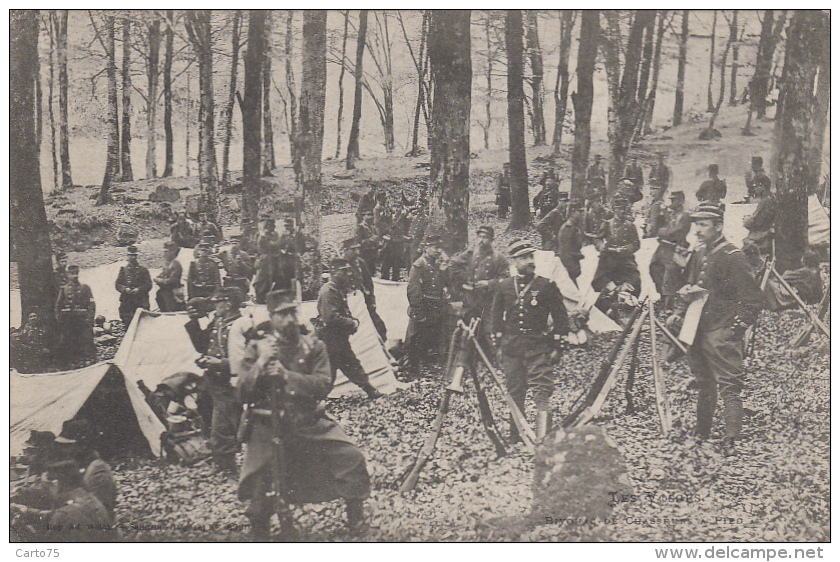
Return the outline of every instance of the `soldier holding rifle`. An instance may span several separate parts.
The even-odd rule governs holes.
[[[245,459],[241,470],[238,495],[241,500],[250,502],[246,512],[256,539],[269,539],[271,515],[276,512],[280,518],[282,538],[294,538],[295,534],[288,507],[289,503],[324,502],[339,498],[345,498],[348,526],[353,534],[362,535],[368,530],[364,513],[364,500],[369,496],[370,484],[364,456],[335,422],[325,416],[321,403],[331,391],[334,382],[325,345],[314,337],[302,334],[297,318],[298,306],[291,291],[277,291],[267,294],[267,304],[271,320],[248,329],[246,346],[234,354],[235,342],[231,341],[231,355],[235,373],[239,373],[238,388],[240,399],[248,406],[247,417],[239,435],[247,445]]]

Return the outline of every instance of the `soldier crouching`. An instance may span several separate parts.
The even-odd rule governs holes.
[[[369,496],[370,482],[363,454],[336,423],[325,415],[320,404],[330,392],[334,381],[325,346],[320,340],[301,333],[297,317],[298,308],[292,291],[277,291],[267,294],[267,304],[271,320],[253,328],[241,356],[231,348],[236,371],[242,371],[237,387],[240,399],[248,406],[248,418],[240,434],[247,447],[239,481],[238,497],[250,503],[246,511],[255,539],[269,539],[271,515],[278,512],[282,539],[293,539],[296,535],[287,505],[295,503],[322,502],[344,497],[346,504],[348,526],[354,535],[364,535],[368,529],[364,514],[364,500]],[[281,416],[272,416],[271,398],[274,384],[283,388],[279,402]],[[281,418],[280,435],[275,435],[276,423]]]

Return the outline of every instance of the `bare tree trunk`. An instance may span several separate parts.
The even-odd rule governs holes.
[[[490,20],[490,15],[488,14],[484,21],[485,32],[487,43],[487,63],[486,78],[487,96],[485,102],[485,114],[486,124],[483,128],[484,148],[489,149],[490,128],[492,124],[492,76],[494,57],[492,51],[491,29]]]
[[[15,157],[9,160],[10,202],[10,230],[13,260],[17,262],[23,320],[35,312],[49,325],[56,296],[50,281],[52,274],[52,250],[41,185],[39,153],[36,130],[36,83],[38,79],[38,10],[10,10],[9,141],[15,152]]]
[[[644,36],[642,56],[640,63],[639,81],[637,91],[637,102],[643,104],[645,102],[648,90],[648,85],[651,75],[652,63],[654,47],[654,33],[655,17],[647,18],[647,25],[644,29]]]
[[[653,72],[650,89],[646,102],[644,132],[646,134],[652,133],[652,122],[661,67],[661,56],[667,10],[661,10],[659,16],[659,21],[653,61]]]
[[[191,173],[190,143],[191,121],[191,107],[192,103],[191,90],[191,73],[189,69],[186,72],[187,81],[186,85],[185,106],[186,104],[185,118],[185,173],[186,177],[190,177]]]
[[[600,26],[600,12],[596,10],[583,10],[581,18],[580,45],[577,60],[577,91],[571,94],[574,111],[575,122],[573,151],[572,156],[572,181],[570,199],[582,199],[584,195],[589,154],[591,142],[591,117],[594,94],[593,75],[596,62],[601,31]]]
[[[810,157],[813,167],[819,171],[818,179],[822,180],[823,157],[827,124],[830,106],[831,71],[830,42],[822,40],[819,51],[821,56],[818,71],[815,106],[814,111],[814,125],[812,129],[813,137],[813,151]],[[814,184],[815,189],[820,184]]]
[[[707,88],[707,111],[710,112],[714,111],[714,106],[712,92],[714,69],[715,48],[716,30],[717,15],[718,11],[713,9],[713,20],[711,32],[711,44],[710,53],[709,74],[709,78]]]
[[[285,70],[287,91],[289,98],[289,114],[290,118],[289,137],[289,142],[292,160],[296,163],[298,159],[295,153],[295,144],[294,139],[296,138],[298,129],[298,115],[297,90],[292,62],[293,52],[293,31],[294,11],[288,9],[287,14],[285,41]]]
[[[344,10],[344,28],[342,37],[341,60],[341,66],[338,85],[339,91],[339,97],[337,117],[337,128],[336,143],[335,160],[339,159],[341,151],[341,134],[343,113],[344,97],[344,88],[343,86],[346,69],[345,61],[346,57],[346,48],[348,35],[349,19],[349,10]]]
[[[575,10],[561,10],[560,48],[557,78],[555,86],[555,120],[552,144],[554,156],[559,154],[562,141],[563,127],[567,110],[569,83],[569,74],[568,67],[571,50],[572,29],[575,21]]]
[[[685,74],[687,58],[687,48],[689,33],[689,10],[682,10],[682,24],[679,45],[678,71],[673,118],[672,122],[674,126],[681,126],[684,103]]]
[[[531,66],[532,76],[529,80],[532,92],[533,118],[532,126],[534,134],[534,144],[538,146],[546,144],[546,132],[543,105],[544,107],[543,81],[544,73],[542,53],[539,40],[538,27],[538,12],[534,10],[526,10],[526,24],[527,29],[526,38]]]
[[[171,72],[173,59],[174,25],[174,10],[167,10],[166,16],[167,22],[165,33],[165,48],[163,78],[164,90],[164,123],[165,145],[165,163],[163,177],[170,177],[173,173],[173,162],[174,154],[172,120],[172,83]]]
[[[108,86],[108,95],[106,123],[108,134],[106,168],[96,205],[102,205],[111,202],[110,191],[111,183],[118,179],[120,168],[120,134],[118,116],[119,111],[117,90],[115,44],[115,17],[106,11],[104,16],[105,20],[105,35],[104,39],[106,58],[106,71]]]
[[[434,92],[432,110],[432,134],[430,172],[430,208],[429,229],[441,235],[448,251],[453,252],[465,249],[468,239],[471,85],[472,77],[470,22],[470,10],[434,10],[431,16],[431,28],[429,36],[430,69]]]
[[[55,77],[55,65],[54,61],[56,53],[56,14],[54,9],[47,12],[46,19],[50,43],[49,58],[49,69],[48,100],[47,104],[50,127],[50,153],[53,172],[53,190],[58,191],[60,187],[59,168],[56,146],[56,125],[53,106]]]
[[[244,55],[244,97],[241,101],[243,134],[243,192],[241,204],[241,218],[244,225],[249,224],[253,229],[258,222],[261,191],[260,169],[261,151],[261,134],[262,80],[265,51],[265,10],[249,10],[247,50]]]
[[[368,10],[360,10],[355,67],[354,107],[347,153],[346,168],[349,170],[355,169],[355,160],[360,159],[359,146],[359,130],[362,106],[362,95],[363,63],[367,29],[368,17]]]
[[[266,51],[263,63],[263,83],[262,110],[263,125],[262,164],[262,176],[270,176],[272,170],[276,168],[276,163],[274,147],[274,138],[270,100],[272,68],[271,49],[271,40],[266,40]],[[267,38],[271,38],[271,16],[269,10],[269,14],[266,18],[266,29],[265,33]]]
[[[200,92],[199,115],[199,174],[202,198],[202,209],[217,223],[219,216],[219,200],[215,151],[214,118],[214,96],[213,83],[211,17],[210,10],[195,10],[186,12],[186,28],[199,64],[199,88]]]
[[[507,75],[508,93],[509,150],[511,197],[511,218],[510,229],[525,228],[531,221],[525,141],[523,74],[523,40],[522,12],[518,10],[506,10],[505,40],[508,62],[508,71]]]
[[[156,125],[158,89],[158,72],[160,43],[161,39],[160,32],[160,21],[156,15],[153,21],[148,24],[148,65],[147,69],[148,85],[147,116],[147,140],[146,163],[146,179],[153,179],[157,176],[156,159]]]
[[[732,59],[731,68],[729,105],[734,106],[738,104],[737,78],[739,67],[739,44],[740,42],[737,35],[738,33],[738,10],[733,10],[733,16],[730,33],[734,38],[732,49]]]
[[[121,181],[133,181],[133,173],[131,161],[131,88],[130,61],[131,23],[128,18],[122,17],[122,41],[123,45],[122,66],[122,125],[120,151]]]
[[[427,137],[430,136],[428,132],[428,118],[426,106],[426,85],[425,81],[427,56],[426,51],[426,45],[428,33],[429,21],[429,12],[424,10],[422,18],[421,29],[421,40],[419,54],[419,58],[416,63],[418,74],[418,91],[417,100],[415,108],[412,138],[412,148],[409,155],[416,156],[420,154],[419,137],[419,128],[421,111],[424,114],[427,126]],[[406,34],[406,41],[410,49],[410,43]]]
[[[718,100],[713,109],[713,113],[707,129],[707,133],[712,135],[711,139],[721,136],[714,128],[715,122],[725,98],[726,84],[725,80],[726,76],[726,62],[730,48],[736,38],[734,34],[730,33],[720,64],[720,79],[721,81]]]
[[[229,79],[228,99],[224,109],[223,122],[223,132],[224,138],[223,142],[221,183],[225,186],[230,185],[230,148],[232,137],[232,124],[234,108],[236,101],[238,66],[240,43],[242,10],[234,10],[233,14],[231,39],[232,43],[231,64]]]
[[[764,10],[764,15],[756,58],[755,70],[750,94],[751,104],[751,111],[754,111],[759,119],[764,118],[766,113],[766,100],[771,67],[775,47],[772,35],[774,19],[774,10]]]
[[[824,61],[830,39],[830,25],[827,13],[820,10],[796,10],[791,20],[784,63],[774,139],[774,167],[773,173],[778,193],[775,218],[776,250],[779,272],[797,267],[804,252],[808,247],[808,213],[807,200],[811,187],[819,184],[819,166],[812,160],[815,154],[814,139],[822,132],[814,131],[818,114],[824,111],[814,93],[814,86],[817,79],[817,70]]]
[[[61,166],[61,186],[63,190],[73,186],[69,149],[68,99],[67,45],[68,10],[58,10],[56,29],[59,96],[58,106],[59,110],[59,147]]]

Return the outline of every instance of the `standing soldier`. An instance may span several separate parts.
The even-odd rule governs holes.
[[[670,182],[671,171],[665,162],[666,152],[658,152],[658,162],[651,171],[650,180],[650,184],[661,189],[664,193],[669,188]]]
[[[352,289],[358,289],[363,293],[367,309],[376,330],[383,342],[387,341],[387,331],[385,323],[378,314],[376,308],[376,304],[373,279],[365,261],[360,257],[358,252],[360,247],[359,243],[354,239],[347,239],[343,244],[343,256],[348,262],[352,269]]]
[[[568,211],[568,192],[558,192],[558,197],[556,206],[539,221],[536,228],[541,237],[543,250],[554,251],[558,250],[558,235],[559,231],[566,219]]]
[[[188,299],[199,297],[210,298],[221,284],[220,272],[218,264],[211,258],[211,251],[212,247],[209,242],[202,241],[196,248],[195,253],[196,259],[190,263],[187,278]]]
[[[279,272],[275,282],[275,289],[288,289],[293,288],[293,280],[296,275],[296,259],[299,252],[304,252],[303,232],[296,228],[295,219],[291,217],[287,217],[284,221],[285,232],[280,237],[279,268]]]
[[[334,381],[324,343],[312,336],[302,335],[297,318],[298,307],[292,291],[275,291],[266,296],[270,320],[253,328],[241,356],[237,355],[237,371],[241,371],[237,385],[239,397],[248,407],[247,429],[241,433],[247,446],[239,481],[238,498],[250,502],[246,511],[255,540],[269,539],[271,514],[279,513],[282,538],[295,539],[295,533],[289,503],[324,502],[339,498],[345,498],[348,528],[355,535],[364,535],[369,527],[365,521],[364,502],[370,492],[370,482],[363,455],[336,423],[325,416],[320,405],[332,389]],[[278,436],[272,423],[272,396],[278,387],[281,422]]]
[[[120,294],[119,314],[123,324],[124,329],[127,329],[137,309],[142,308],[148,310],[150,306],[149,296],[152,286],[150,275],[147,268],[139,264],[137,258],[138,252],[137,247],[132,245],[127,247],[128,259],[127,265],[120,268],[115,284],[115,288]]]
[[[577,280],[581,273],[581,262],[583,258],[582,249],[585,239],[583,227],[582,201],[577,199],[570,202],[569,207],[569,217],[560,229],[558,236],[558,251],[559,257],[571,280],[577,285]]]
[[[726,197],[727,191],[727,186],[726,182],[718,177],[719,171],[719,167],[717,163],[713,163],[708,166],[709,178],[702,183],[696,194],[697,202],[701,202],[719,203],[722,199]]]
[[[635,258],[635,253],[641,248],[636,227],[630,219],[630,203],[624,199],[616,199],[613,206],[614,216],[607,224],[607,233],[605,242],[602,246],[596,271],[591,285],[595,291],[603,293],[597,304],[603,310],[608,310],[612,304],[612,299],[617,291],[625,291],[636,296],[640,295],[641,287],[641,277]]]
[[[253,283],[255,292],[255,299],[258,304],[263,304],[267,294],[274,286],[280,270],[280,254],[282,246],[280,236],[275,230],[275,220],[267,216],[264,220],[263,232],[257,238],[258,269]]]
[[[383,237],[383,247],[381,251],[381,268],[380,275],[382,279],[395,281],[399,281],[401,276],[401,271],[405,262],[406,243],[408,238],[409,219],[403,206],[396,214],[388,232]]]
[[[364,214],[369,211],[373,211],[376,204],[377,185],[372,185],[369,190],[362,194],[358,203],[355,215],[356,216],[357,224],[362,222]]]
[[[349,339],[358,329],[359,321],[351,315],[347,299],[347,293],[352,283],[352,267],[346,259],[335,258],[330,263],[331,279],[320,288],[317,302],[318,316],[315,323],[317,327],[317,335],[326,346],[333,378],[338,368],[348,379],[365,391],[369,398],[375,399],[383,395],[370,384],[366,373],[351,347]]]
[[[67,267],[67,280],[59,292],[55,306],[55,315],[58,321],[58,335],[59,339],[57,353],[59,361],[91,360],[96,361],[96,350],[93,333],[93,329],[96,307],[90,287],[79,282],[79,267],[74,264]]]
[[[356,226],[355,237],[361,245],[360,256],[365,260],[371,272],[375,271],[377,258],[379,251],[379,238],[375,230],[373,222],[373,210],[363,212],[363,221]]]
[[[239,451],[240,447],[236,437],[241,410],[231,383],[231,371],[228,352],[228,342],[231,325],[240,317],[240,309],[244,299],[239,287],[218,287],[211,300],[215,307],[215,314],[209,325],[204,330],[200,326],[198,320],[203,314],[195,307],[189,306],[190,320],[184,325],[195,349],[201,356],[195,363],[204,370],[203,382],[212,399],[212,413],[210,446],[214,461],[219,470],[234,474],[237,468],[235,456]]]
[[[744,241],[744,246],[753,245],[758,248],[761,255],[766,256],[771,255],[776,213],[776,198],[769,184],[757,183],[753,199],[757,204],[755,211],[750,215],[744,218],[743,225],[749,232]]]
[[[198,234],[188,220],[187,215],[183,212],[179,212],[176,217],[176,222],[170,227],[171,240],[180,247],[194,248],[198,240]]]
[[[251,279],[253,275],[253,262],[250,256],[242,249],[241,242],[242,235],[233,235],[231,238],[231,247],[230,251],[223,251],[219,257],[223,264],[226,273],[225,284],[238,287],[242,291],[243,295],[247,295],[249,291]]]
[[[427,234],[424,240],[423,254],[414,262],[410,271],[407,292],[409,304],[409,321],[405,338],[406,354],[406,377],[410,379],[417,377],[422,359],[431,353],[439,355],[443,344],[448,338],[447,330],[450,310],[445,291],[448,275],[445,266],[445,256],[442,249],[442,240],[439,235]]]
[[[629,179],[637,191],[641,193],[644,183],[644,174],[642,168],[638,163],[638,159],[635,157],[631,157],[625,169],[624,174],[624,178]]]
[[[409,230],[410,244],[410,250],[406,257],[406,268],[409,272],[414,261],[419,258],[422,252],[422,244],[428,220],[428,208],[426,203],[421,199],[415,207],[413,215],[411,219]]]
[[[557,206],[560,200],[559,181],[554,178],[553,175],[545,178],[544,185],[538,194],[533,198],[533,205],[538,217],[542,218]]]
[[[509,257],[516,269],[516,275],[500,282],[494,298],[492,312],[494,336],[501,348],[508,390],[520,410],[524,412],[526,395],[529,387],[533,388],[533,397],[537,410],[537,439],[542,440],[550,429],[551,419],[549,400],[555,386],[553,367],[560,359],[564,344],[562,337],[569,331],[568,317],[560,291],[554,283],[545,278],[535,275],[534,248],[528,240],[516,240],[509,245]],[[511,421],[511,440],[519,441],[519,432]],[[547,322],[551,315],[551,325]]]
[[[496,195],[496,201],[498,208],[498,219],[504,219],[507,217],[508,211],[511,205],[510,169],[510,162],[503,163],[503,173],[497,178]]]
[[[723,397],[725,436],[722,444],[726,454],[735,453],[735,441],[740,435],[743,416],[743,409],[740,395],[744,385],[743,360],[743,341],[745,332],[755,321],[762,307],[763,295],[751,272],[745,255],[723,237],[724,208],[722,204],[701,204],[691,216],[701,246],[692,254],[687,269],[686,285],[678,292],[682,296],[687,296],[703,288],[707,293],[707,300],[702,310],[694,340],[688,350],[688,362],[699,386],[696,435],[700,439],[710,438],[718,392]],[[686,303],[682,303],[680,309],[668,319],[671,326],[678,324]]]
[[[57,295],[61,287],[66,282],[66,272],[68,261],[67,254],[61,250],[57,250],[55,253],[56,263],[56,267],[53,274],[52,282],[54,289],[54,294]]]
[[[646,214],[643,233],[645,238],[652,238],[657,236],[660,228],[664,226],[667,221],[667,206],[664,200],[665,190],[657,185],[651,185],[650,189],[651,193],[651,203]]]
[[[770,178],[763,169],[763,158],[759,156],[754,156],[751,161],[751,168],[745,176],[748,194],[747,201],[751,203],[760,198],[765,197],[770,193],[772,183]]]
[[[602,165],[602,161],[600,153],[593,156],[593,163],[589,168],[587,174],[587,199],[595,203],[604,203],[606,200],[606,175]]]
[[[682,285],[682,268],[675,260],[675,254],[685,252],[688,245],[686,237],[691,227],[691,220],[689,214],[683,210],[685,197],[683,191],[673,191],[670,197],[671,201],[667,211],[665,224],[656,231],[659,244],[652,258],[649,270],[652,279],[658,292],[666,299],[666,304],[670,304],[676,292]]]
[[[184,310],[184,300],[183,289],[181,280],[182,274],[182,267],[180,263],[176,258],[181,248],[174,241],[166,241],[164,244],[164,257],[165,263],[161,272],[154,282],[158,285],[156,297],[156,301],[161,312],[171,312]]]

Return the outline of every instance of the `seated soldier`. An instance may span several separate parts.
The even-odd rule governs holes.
[[[794,270],[785,271],[782,275],[783,278],[806,304],[816,304],[822,299],[824,292],[823,283],[820,274],[819,267],[820,257],[815,251],[809,249],[802,257],[802,267]],[[768,309],[775,311],[798,307],[795,299],[783,286],[777,279],[771,276],[768,280],[765,291],[768,303]]]
[[[605,242],[601,249],[598,265],[591,285],[595,291],[602,292],[596,304],[600,309],[606,311],[613,307],[616,297],[623,291],[636,297],[641,293],[641,277],[635,258],[635,254],[640,248],[640,243],[635,225],[631,222],[629,201],[623,199],[615,199],[613,208],[615,215],[607,224],[607,234]]]

